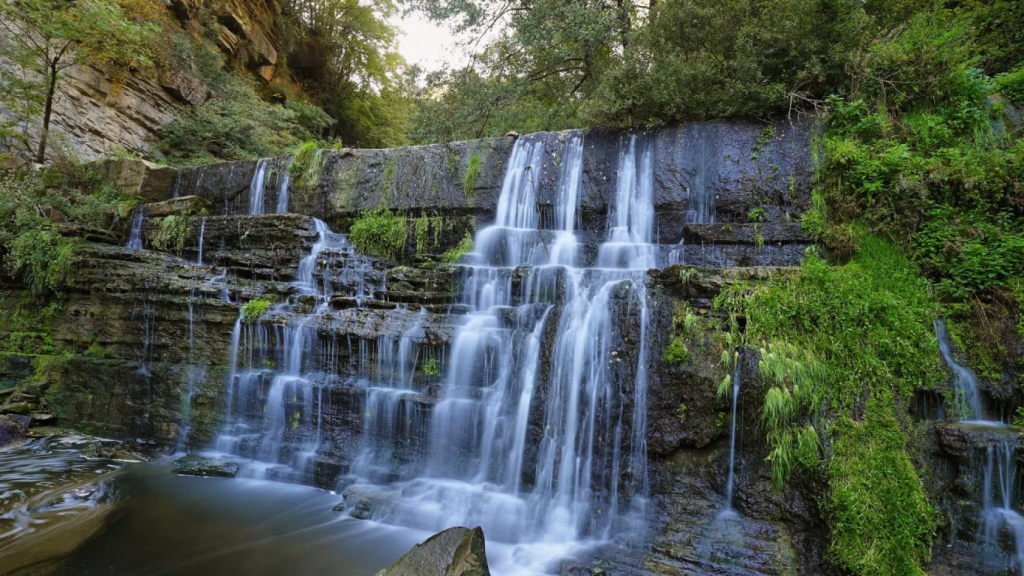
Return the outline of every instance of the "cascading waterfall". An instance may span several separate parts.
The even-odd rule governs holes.
[[[973,371],[957,362],[954,356],[945,322],[941,320],[935,320],[936,336],[942,356],[953,374],[957,411],[963,422],[983,427],[995,434],[1006,434],[1005,438],[998,441],[997,445],[988,447],[984,464],[983,487],[979,553],[979,560],[985,570],[1005,570],[1015,566],[1017,573],[1024,576],[1024,518],[1012,508],[1013,494],[1017,484],[1015,447],[1016,433],[1000,421],[984,421],[977,379]],[[1010,559],[1003,554],[1000,545],[1000,532],[1005,529],[1011,534],[1016,548],[1014,556]],[[1001,499],[997,502],[993,499],[992,485],[997,482]]]
[[[654,265],[651,144],[641,136],[631,136],[623,143],[616,201],[610,210],[608,239],[599,250],[599,268],[577,268],[576,213],[582,176],[583,138],[573,134],[567,138],[558,177],[554,230],[542,230],[536,190],[546,156],[544,141],[524,136],[516,142],[505,175],[494,224],[477,232],[474,253],[468,256],[459,303],[471,309],[452,340],[446,378],[429,421],[429,443],[419,471],[384,489],[395,493],[373,517],[384,522],[434,531],[455,525],[483,525],[490,546],[511,546],[516,552],[498,563],[502,572],[536,573],[580,544],[608,540],[614,524],[624,519],[628,510],[643,514],[647,491],[645,430],[647,308],[643,276]],[[624,369],[625,349],[620,337],[624,315],[639,323],[641,345],[628,357],[636,363]],[[553,347],[542,354],[542,334],[557,321]],[[541,435],[536,451],[529,451],[531,428]],[[512,279],[518,268],[521,278],[519,294],[514,294]],[[545,406],[535,406],[535,395],[545,389]],[[391,410],[367,410],[378,418]]]
[[[252,215],[264,214],[264,182],[270,161],[267,159],[262,159],[257,162],[254,174],[250,183],[249,196],[249,214]]]
[[[143,205],[135,206],[130,234],[126,247],[133,250],[139,250],[143,248],[142,237],[142,231],[144,219],[145,209]]]
[[[342,489],[390,495],[370,515],[380,522],[434,531],[456,525],[483,525],[490,549],[503,551],[495,567],[501,573],[537,574],[581,545],[609,541],[614,526],[644,517],[647,497],[646,412],[648,310],[645,283],[647,270],[655,265],[653,190],[653,143],[641,134],[624,137],[620,149],[616,195],[609,209],[607,238],[597,251],[597,267],[582,267],[576,224],[583,174],[583,139],[578,133],[568,133],[555,145],[531,136],[518,138],[508,162],[494,224],[477,232],[474,252],[464,257],[458,307],[467,311],[450,342],[436,401],[429,390],[435,387],[417,367],[425,354],[427,311],[411,312],[401,305],[385,314],[396,335],[359,342],[359,387],[366,390],[361,442]],[[222,451],[249,456],[266,464],[260,473],[278,479],[282,465],[301,474],[319,449],[323,388],[338,380],[324,348],[337,345],[320,339],[316,327],[330,321],[333,287],[341,283],[360,306],[376,290],[368,281],[369,265],[354,253],[346,239],[317,220],[318,240],[299,265],[291,299],[271,310],[272,320],[255,323],[238,320],[233,332],[226,426],[216,445]],[[538,191],[545,164],[558,157],[554,222],[542,222]],[[564,146],[559,155],[546,148]],[[376,352],[376,362],[363,361]]]
[[[941,353],[947,365],[953,373],[957,413],[962,420],[983,420],[983,416],[976,377],[972,370],[956,362],[952,350],[946,325],[943,320],[936,320],[934,324],[937,339]]]
[[[1015,448],[1009,441],[1003,440],[996,445],[987,447],[984,477],[982,523],[982,552],[981,561],[985,570],[999,571],[1014,569],[1019,574],[1024,575],[1024,518],[1012,508],[1013,495],[1017,480],[1016,476],[1017,466]],[[1000,545],[1000,532],[1005,529],[1012,535],[1016,550],[1014,555],[1008,556],[1002,553]],[[992,487],[995,482],[999,489],[999,501],[994,500]]]
[[[289,167],[292,160],[288,159],[278,168],[277,197],[276,212],[280,214],[288,212],[290,178]]]
[[[226,425],[217,439],[218,451],[251,457],[265,464],[245,470],[247,474],[303,482],[308,476],[308,469],[319,448],[323,404],[322,388],[331,378],[329,372],[336,369],[326,358],[333,357],[318,336],[318,326],[329,316],[329,301],[334,294],[333,281],[355,287],[348,296],[359,297],[374,289],[363,277],[369,267],[364,259],[355,254],[344,235],[333,233],[323,221],[314,220],[317,239],[307,256],[301,260],[292,287],[294,295],[270,310],[281,322],[269,323],[244,323],[241,314],[232,333],[232,358],[228,381]],[[314,308],[311,314],[302,313],[311,302]],[[331,267],[338,259],[344,263],[338,270]]]

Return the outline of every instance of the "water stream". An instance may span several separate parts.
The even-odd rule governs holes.
[[[129,239],[126,245],[127,248],[134,250],[139,250],[143,248],[142,235],[142,231],[144,219],[145,209],[144,205],[137,205],[134,210]]]
[[[583,161],[583,136],[573,132],[556,144],[528,135],[517,140],[507,165],[494,223],[477,232],[473,252],[464,257],[456,308],[465,310],[447,347],[441,378],[424,375],[426,326],[436,320],[424,309],[413,311],[401,304],[384,313],[390,334],[349,346],[358,369],[355,380],[338,375],[337,342],[319,335],[319,327],[332,323],[331,298],[340,295],[362,305],[381,289],[368,261],[356,254],[344,237],[316,220],[317,241],[299,265],[292,295],[258,323],[237,321],[233,334],[227,424],[216,443],[219,451],[253,458],[243,475],[306,482],[329,464],[320,442],[326,390],[355,386],[360,391],[363,417],[358,448],[337,489],[346,491],[351,513],[386,524],[431,532],[457,525],[482,526],[498,554],[492,569],[499,574],[539,574],[582,547],[609,541],[613,534],[644,526],[648,488],[646,452],[647,269],[655,266],[652,142],[643,135],[625,136],[620,149],[616,194],[609,209],[607,238],[597,249],[595,266],[585,266],[576,229]],[[537,188],[553,145],[559,147],[554,222],[541,222]],[[622,340],[629,328],[637,343]]]
[[[1024,576],[1024,519],[1012,506],[1014,492],[1018,482],[1015,444],[1017,433],[1003,422],[983,420],[982,406],[977,378],[973,371],[957,362],[954,355],[945,322],[937,319],[935,323],[936,336],[942,356],[953,374],[957,413],[963,423],[975,425],[1000,437],[993,446],[988,446],[984,465],[982,505],[978,552],[978,559],[983,571],[995,572],[1013,568],[1016,573]],[[1010,556],[1004,555],[1000,536],[1004,530],[1011,535],[1016,554]],[[1000,499],[996,501],[993,496],[993,483],[998,487]]]

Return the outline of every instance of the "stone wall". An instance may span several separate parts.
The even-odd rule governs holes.
[[[174,119],[188,106],[202,104],[208,97],[207,89],[184,71],[166,67],[132,74],[123,86],[115,87],[101,69],[77,65],[62,71],[51,126],[55,142],[64,142],[83,160],[92,160],[124,151],[146,155],[159,139],[162,127]],[[168,5],[170,20],[177,23],[196,38],[203,38],[204,31],[198,19],[200,10],[216,7],[215,18],[224,27],[217,44],[230,62],[266,81],[274,78],[279,57],[280,41],[276,36],[275,19],[282,9],[277,0],[234,0],[208,3],[204,0],[175,0]]]

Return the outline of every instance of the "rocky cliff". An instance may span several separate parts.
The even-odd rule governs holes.
[[[287,409],[275,448],[282,456],[265,472],[269,477],[344,490],[372,425],[368,380],[396,370],[394,357],[404,343],[419,350],[395,421],[385,485],[424,456],[458,330],[469,321],[468,308],[454,297],[469,279],[464,265],[442,262],[440,256],[507,209],[498,202],[515,141],[512,137],[399,149],[323,151],[317,159],[319,177],[305,178],[285,159],[227,163],[180,171],[128,162],[103,167],[122,192],[144,199],[138,233],[144,249],[124,248],[129,234],[90,237],[78,252],[74,285],[63,299],[39,303],[17,284],[0,304],[4,318],[22,318],[0,328],[11,352],[0,357],[0,384],[27,383],[10,397],[2,410],[40,419],[56,417],[61,426],[114,437],[151,439],[170,446],[212,446],[219,434],[235,454],[262,459],[268,435],[225,433],[227,415],[248,422],[262,422],[288,350],[300,350],[308,388],[297,388],[281,401]],[[729,473],[729,403],[715,393],[730,371],[720,359],[731,350],[712,300],[731,285],[761,283],[794,272],[811,240],[796,223],[809,202],[811,179],[810,133],[807,126],[753,122],[712,122],[650,132],[656,264],[645,276],[646,317],[625,283],[615,291],[608,374],[623,385],[619,426],[624,454],[634,446],[633,430],[644,430],[649,493],[622,493],[638,507],[644,499],[646,519],[635,540],[564,563],[564,571],[593,570],[635,574],[832,574],[826,553],[828,528],[815,497],[827,488],[814,478],[772,491],[759,416],[757,357],[752,350],[740,354],[735,507],[743,521],[722,520],[722,498]],[[531,175],[540,238],[553,238],[563,161],[572,139],[583,139],[576,231],[581,262],[597,263],[602,239],[613,235],[610,213],[621,173],[620,156],[630,134],[568,132],[530,135],[544,159]],[[557,325],[540,322],[535,402],[529,411],[522,471],[524,487],[532,486],[540,458]],[[361,254],[341,238],[324,250],[326,227],[345,233],[368,214],[383,208],[398,216],[405,233],[403,249],[386,257]],[[354,486],[341,507],[356,517],[370,518],[394,505],[393,494]],[[965,457],[956,433],[928,422],[933,457],[954,463]],[[520,266],[508,280],[513,294],[525,293],[536,279],[534,266]],[[634,381],[646,372],[645,422],[636,422]],[[556,312],[565,307],[566,278],[559,278],[550,299]],[[499,319],[506,328],[524,321],[511,307]],[[951,464],[940,482],[955,486],[959,472]],[[314,292],[301,285],[306,277],[327,290]],[[688,354],[684,360],[669,352],[681,342]],[[298,334],[313,334],[310,341],[296,345]],[[644,340],[649,364],[640,363]]]
[[[53,125],[58,141],[63,139],[68,147],[84,160],[92,160],[124,151],[146,156],[160,137],[161,128],[175,118],[184,107],[201,104],[209,97],[208,89],[177,62],[173,55],[161,54],[156,69],[135,72],[123,85],[115,86],[103,72],[92,67],[77,65],[65,70],[55,99]],[[236,0],[208,3],[203,0],[177,0],[160,7],[160,18],[201,42],[206,41],[203,20],[212,16],[220,30],[216,44],[224,55],[227,65],[249,72],[266,83],[276,75],[280,46],[275,21],[281,10],[280,4],[272,0]]]

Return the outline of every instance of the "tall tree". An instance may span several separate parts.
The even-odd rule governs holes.
[[[23,101],[13,108],[26,116],[15,116],[7,121],[21,124],[23,135],[38,113],[42,114],[35,159],[39,163],[44,163],[58,84],[63,71],[77,64],[89,65],[105,70],[116,87],[123,83],[132,70],[148,66],[152,57],[150,42],[159,29],[153,24],[139,24],[128,19],[120,6],[109,0],[0,0],[0,56],[11,65],[0,67],[0,77],[5,85],[20,88],[16,93],[6,93],[2,98],[20,97]]]

